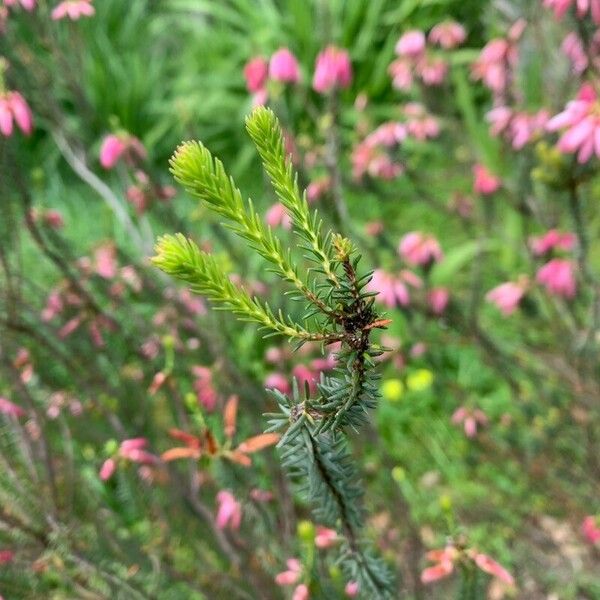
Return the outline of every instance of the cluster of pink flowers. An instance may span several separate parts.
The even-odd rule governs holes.
[[[561,232],[555,229],[551,229],[541,236],[537,237],[531,237],[529,241],[529,245],[532,251],[535,256],[542,256],[547,254],[553,250],[557,249],[565,251],[569,251],[573,250],[577,241],[577,237],[573,233],[567,232]]]
[[[122,133],[118,134],[111,134],[105,137],[100,148],[100,163],[102,167],[108,170],[114,168],[119,161],[123,158],[129,165],[134,165],[137,160],[144,160],[147,155],[146,149],[139,139],[127,133]]]
[[[487,415],[481,409],[473,409],[462,406],[457,409],[453,414],[451,420],[456,425],[462,424],[465,435],[469,438],[474,438],[477,434],[478,426],[483,426],[487,425],[488,421]]]
[[[92,17],[95,13],[95,9],[92,4],[92,0],[65,0],[59,3],[52,11],[51,16],[52,20],[60,20],[66,18],[75,21],[82,17]]]
[[[425,107],[419,103],[412,102],[403,106],[402,113],[405,121],[392,121],[384,123],[371,132],[363,141],[356,145],[352,152],[353,176],[356,180],[360,180],[365,174],[375,178],[386,180],[394,179],[403,173],[404,169],[403,165],[392,158],[390,151],[397,147],[408,137],[421,141],[438,136],[440,131],[439,120],[428,113]]]
[[[132,462],[143,465],[155,465],[159,462],[159,458],[146,450],[148,442],[145,438],[130,438],[122,441],[115,456],[106,459],[101,467],[99,474],[100,478],[104,481],[110,479],[115,472],[120,461]]]
[[[577,17],[581,18],[590,13],[595,24],[600,26],[600,0],[543,0],[543,6],[553,10],[557,19],[562,19],[568,10],[575,4]]]
[[[514,585],[514,579],[510,573],[498,563],[487,555],[479,552],[474,549],[460,549],[452,544],[448,544],[445,548],[438,550],[434,550],[427,553],[428,560],[437,564],[423,570],[421,577],[422,583],[430,583],[444,578],[452,574],[457,564],[466,561],[471,563],[484,572],[489,574],[497,578],[501,581],[510,586]]]
[[[445,59],[428,51],[427,46],[427,41],[434,45],[438,45],[447,50],[462,44],[466,38],[466,33],[462,25],[451,21],[447,21],[434,26],[427,37],[421,30],[412,30],[403,34],[398,41],[395,48],[398,58],[390,64],[389,71],[393,86],[400,90],[407,90],[411,88],[415,77],[419,78],[425,85],[439,85],[445,80],[448,70],[448,65]]]
[[[230,491],[222,490],[216,496],[218,507],[215,523],[218,529],[224,529],[227,527],[233,530],[238,530],[241,524],[242,516],[242,508],[241,504]]]
[[[247,62],[244,68],[244,75],[247,89],[253,96],[253,105],[265,104],[268,100],[269,95],[267,87],[269,80],[286,84],[296,84],[300,82],[301,76],[299,62],[293,53],[287,48],[279,48],[268,61],[261,57],[254,57]],[[324,94],[329,93],[335,89],[347,88],[352,80],[352,68],[348,52],[331,45],[317,55],[312,84],[313,89],[319,93]]]
[[[398,306],[405,307],[410,304],[410,294],[407,282],[406,274],[411,272],[404,271],[397,275],[393,275],[381,269],[377,269],[373,272],[372,279],[366,287],[367,291],[378,293],[376,300],[389,308],[394,308]],[[410,279],[413,285],[416,283],[418,287],[422,286],[421,280],[415,275],[411,273],[415,277]]]
[[[275,389],[288,394],[291,390],[290,378],[283,374],[289,367],[289,363],[295,356],[308,357],[316,352],[317,348],[310,344],[305,344],[294,356],[290,355],[284,350],[274,347],[268,349],[265,356],[267,362],[277,367],[277,371],[269,374],[265,380],[265,387]],[[337,343],[329,345],[329,351],[325,357],[312,358],[308,363],[295,364],[291,369],[291,377],[296,379],[301,390],[307,383],[313,393],[322,373],[333,370],[336,366],[336,353],[341,346]]]
[[[348,88],[352,80],[352,68],[348,52],[331,45],[317,56],[312,84],[314,90],[322,94],[328,93],[338,88]]]
[[[549,112],[544,109],[532,114],[516,111],[506,106],[498,106],[487,113],[486,118],[490,124],[490,133],[494,136],[503,135],[508,139],[515,150],[519,150],[542,134],[550,117]]]
[[[510,28],[507,38],[496,38],[489,41],[482,50],[478,58],[472,66],[472,77],[476,80],[481,80],[494,94],[497,98],[501,98],[509,83],[512,71],[518,61],[518,52],[517,43],[525,28],[526,24],[523,20],[519,20]]]
[[[30,135],[33,130],[33,117],[29,105],[21,94],[15,91],[12,91],[4,93],[0,93],[0,133],[7,138],[13,134],[13,122],[16,123],[20,130],[26,135]]]
[[[552,132],[564,130],[558,142],[558,148],[561,152],[570,153],[576,153],[580,164],[586,163],[594,154],[600,158],[600,105],[596,91],[591,84],[586,83],[581,88],[575,100],[569,102],[564,111],[552,118],[546,125],[547,130]]]
[[[583,521],[581,529],[584,536],[590,543],[595,545],[600,543],[600,518],[592,515],[587,515]]]

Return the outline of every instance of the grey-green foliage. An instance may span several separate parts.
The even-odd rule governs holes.
[[[178,148],[171,162],[173,175],[190,193],[228,221],[228,226],[270,264],[273,271],[292,286],[294,295],[307,303],[304,323],[298,323],[280,313],[277,317],[268,307],[242,289],[233,286],[212,257],[198,248],[194,242],[179,235],[162,237],[157,244],[154,263],[165,272],[186,282],[194,292],[200,293],[244,319],[254,321],[272,332],[302,343],[309,340],[318,340],[324,343],[341,342],[337,367],[332,376],[322,378],[315,395],[301,394],[296,384],[290,397],[273,391],[280,412],[269,414],[269,431],[283,431],[279,446],[283,464],[294,482],[311,503],[316,520],[337,529],[344,540],[339,557],[341,566],[348,578],[358,581],[363,597],[373,599],[393,598],[393,580],[385,563],[371,552],[364,537],[363,487],[349,451],[346,430],[350,427],[356,430],[368,420],[368,410],[376,406],[379,395],[374,359],[382,352],[370,340],[373,328],[385,326],[373,307],[373,294],[364,290],[372,274],[358,275],[359,254],[349,240],[331,232],[324,233],[318,214],[311,214],[285,151],[281,126],[271,109],[259,107],[247,118],[246,127],[259,152],[266,172],[278,197],[290,216],[301,247],[311,262],[311,268],[302,272],[293,255],[260,219],[250,200],[244,201],[240,192],[219,161],[200,142],[186,142]]]

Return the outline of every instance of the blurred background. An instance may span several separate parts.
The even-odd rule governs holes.
[[[600,2],[556,0],[0,0],[0,597],[12,599],[128,599],[303,598],[280,578],[288,558],[299,558],[311,598],[360,597],[338,569],[328,543],[303,500],[288,484],[273,447],[234,461],[226,452],[263,431],[271,403],[264,386],[288,391],[293,377],[310,385],[335,365],[335,357],[307,344],[297,352],[277,338],[263,338],[253,325],[228,318],[159,273],[149,262],[156,236],[182,231],[214,254],[236,283],[300,320],[303,308],[285,297],[285,288],[215,216],[175,186],[167,162],[181,140],[199,139],[216,155],[285,245],[298,246],[288,220],[264,176],[243,120],[255,105],[266,104],[278,114],[301,186],[326,225],[353,239],[374,275],[370,286],[391,324],[379,340],[390,349],[380,361],[382,399],[367,431],[352,437],[352,450],[363,474],[368,524],[366,533],[397,575],[397,598],[461,598],[460,563],[478,555],[479,598],[600,599],[600,242],[600,115],[596,92],[600,62]],[[438,576],[424,570],[441,560],[427,551],[453,548]],[[214,453],[194,452],[201,439],[214,445]]]

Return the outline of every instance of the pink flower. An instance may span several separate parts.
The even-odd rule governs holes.
[[[442,84],[445,79],[448,72],[448,64],[444,59],[437,57],[424,56],[424,57],[416,63],[416,72],[422,80],[424,84],[433,86]]]
[[[100,469],[99,476],[102,481],[106,481],[111,478],[115,471],[117,466],[116,461],[112,458],[108,458],[110,459],[105,460]]]
[[[299,560],[295,558],[289,558],[286,563],[288,568],[289,569],[278,574],[275,578],[276,584],[280,586],[290,586],[296,584],[300,578],[302,571],[302,566]]]
[[[223,490],[217,494],[218,509],[216,519],[216,525],[218,529],[224,529],[226,526],[233,530],[238,530],[241,524],[242,512],[242,506],[229,491]]]
[[[99,276],[109,280],[114,278],[117,274],[117,270],[116,247],[111,243],[107,243],[98,247],[94,252],[94,265],[95,271]]]
[[[581,88],[576,99],[569,102],[563,112],[555,116],[547,123],[546,128],[550,131],[566,130],[559,139],[558,147],[561,152],[570,153],[578,153],[578,161],[582,164],[587,162],[594,154],[600,158],[600,117],[599,104],[597,100],[597,94],[591,84],[586,83]]]
[[[462,25],[454,21],[445,21],[438,24],[432,28],[428,35],[429,41],[433,44],[437,44],[443,48],[448,49],[454,48],[464,42],[466,38],[466,31]]]
[[[523,278],[518,282],[508,282],[501,284],[489,291],[486,295],[486,300],[496,305],[500,311],[505,316],[509,316],[517,309],[525,293],[527,286],[527,279]]]
[[[269,64],[269,77],[275,81],[286,83],[297,83],[300,79],[300,75],[298,61],[288,48],[281,48],[272,55]]]
[[[511,574],[497,562],[486,555],[481,553],[476,553],[473,558],[476,565],[483,571],[497,578],[508,585],[512,586],[515,582]]]
[[[469,438],[475,437],[477,433],[478,425],[484,426],[488,423],[488,419],[484,412],[478,409],[471,409],[464,407],[459,407],[454,413],[451,419],[454,424],[463,424],[465,435]]]
[[[435,315],[439,315],[443,314],[448,304],[449,300],[449,291],[445,288],[434,288],[430,290],[427,296],[427,301],[431,310]]]
[[[4,4],[9,7],[16,6],[20,4],[22,8],[29,12],[33,11],[36,5],[36,0],[4,0]]]
[[[501,180],[489,171],[484,165],[478,163],[473,166],[472,172],[473,170],[474,181],[473,188],[475,193],[483,195],[490,195],[496,192],[501,187]]]
[[[0,95],[0,133],[8,138],[13,132],[13,120],[25,135],[30,135],[33,130],[33,118],[29,106],[23,96],[18,92],[13,91]]]
[[[583,520],[582,525],[582,532],[586,539],[592,544],[596,544],[600,542],[600,523],[597,517],[589,515]]]
[[[358,582],[354,581],[351,581],[346,584],[345,588],[345,592],[346,596],[350,598],[354,598],[358,596],[359,590],[359,586]]]
[[[5,398],[0,396],[0,413],[10,417],[18,418],[24,416],[26,413],[24,409]]]
[[[271,389],[275,389],[285,394],[290,392],[291,388],[289,381],[282,373],[273,373],[268,375],[264,383],[265,387]]]
[[[268,78],[269,66],[268,62],[263,57],[255,57],[248,61],[244,67],[243,71],[247,89],[251,93],[256,93],[263,89]]]
[[[534,255],[541,256],[546,254],[556,248],[566,251],[571,251],[574,247],[577,240],[576,236],[572,233],[562,233],[555,229],[552,229],[542,236],[530,238],[529,243],[531,249]]]
[[[347,51],[330,45],[317,56],[312,85],[314,90],[322,94],[330,92],[333,88],[346,88],[350,85],[352,78],[352,68],[349,55]]]
[[[410,30],[403,34],[398,41],[395,47],[395,52],[400,56],[404,56],[414,58],[421,56],[425,49],[426,43],[425,34],[419,30]]]
[[[576,74],[581,74],[587,69],[589,62],[581,39],[577,33],[571,31],[564,39],[561,45],[561,49],[571,63],[573,70]]]
[[[128,134],[119,134],[121,135],[109,134],[103,141],[100,151],[100,162],[102,167],[108,170],[113,168],[122,157],[126,159],[130,162],[135,158],[144,159],[146,156],[146,150],[140,141],[135,137]]]
[[[406,285],[402,280],[387,273],[381,269],[375,269],[371,280],[367,286],[367,291],[379,293],[375,299],[389,308],[393,308],[397,306],[407,306],[410,302],[410,298],[408,289]]]
[[[586,15],[588,11],[590,11],[595,24],[600,26],[600,0],[576,0],[577,16],[580,18]],[[562,19],[565,14],[573,4],[574,0],[544,0],[544,6],[553,10],[557,19]]]
[[[395,121],[391,121],[382,124],[365,138],[365,143],[374,146],[380,145],[386,147],[394,147],[403,141],[407,136],[407,129],[404,124]]]
[[[93,0],[65,0],[59,4],[52,10],[51,17],[54,20],[59,20],[67,17],[72,20],[77,20],[81,17],[90,17],[95,14],[95,10],[91,3]]]
[[[148,443],[145,438],[133,438],[124,440],[120,445],[119,450],[119,456],[124,459],[137,463],[144,464],[156,464],[159,458],[145,450]]]
[[[317,526],[315,539],[315,543],[316,547],[322,549],[326,549],[331,547],[336,544],[338,538],[337,533],[335,530],[321,526]]]
[[[318,378],[318,374],[307,366],[303,364],[298,364],[293,368],[292,373],[293,376],[298,382],[299,389],[304,389],[305,384],[307,384],[312,392],[316,389],[316,385]]]
[[[275,227],[280,226],[289,231],[292,227],[292,220],[285,207],[282,203],[278,202],[270,207],[267,212],[265,218],[267,224],[271,227]]]
[[[0,550],[0,565],[9,563],[13,561],[15,556],[15,553],[11,550],[5,549],[7,550]]]
[[[472,67],[472,77],[477,80],[482,80],[485,85],[495,93],[499,94],[503,92],[508,84],[509,68],[516,62],[517,54],[516,47],[504,39],[496,38],[487,43],[482,50],[477,60]]]
[[[549,293],[555,295],[567,298],[574,298],[576,291],[575,266],[572,260],[555,258],[547,263],[539,269],[536,275],[536,279],[540,284],[544,285]]]
[[[110,169],[114,167],[126,149],[126,144],[121,137],[114,135],[108,135],[103,142],[100,151],[100,162],[103,168]]]
[[[306,189],[306,193],[308,202],[311,203],[316,201],[322,197],[330,188],[330,178],[326,176],[310,182]]]
[[[435,262],[440,261],[443,257],[443,253],[438,242],[433,236],[427,235],[417,231],[413,231],[405,235],[401,240],[398,249],[400,256],[409,264],[415,266],[428,266]]]
[[[396,89],[403,91],[409,90],[413,84],[413,64],[410,59],[402,58],[398,58],[391,63],[388,69],[388,72],[392,78],[392,86]]]
[[[212,377],[212,372],[208,367],[197,365],[192,368],[192,371],[195,378],[193,385],[197,398],[199,404],[209,412],[211,412],[215,410],[217,402],[217,392],[214,387]]]
[[[305,584],[299,584],[295,589],[292,596],[292,600],[308,600],[310,596],[308,586]]]

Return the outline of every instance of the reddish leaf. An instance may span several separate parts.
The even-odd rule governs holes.
[[[250,466],[252,461],[250,457],[236,449],[228,452],[224,455],[231,461],[246,467]]]
[[[238,395],[231,395],[228,400],[225,406],[224,411],[224,431],[226,436],[231,439],[234,435],[236,430],[236,423],[238,403]]]
[[[211,431],[207,429],[204,434],[205,436],[206,446],[207,450],[210,455],[214,455],[218,452],[219,446],[213,435]]]
[[[201,447],[201,441],[198,437],[186,432],[175,428],[171,428],[168,433],[171,437],[180,441],[184,443],[188,446],[196,449]]]
[[[249,438],[240,444],[237,449],[242,452],[247,453],[251,453],[259,451],[269,446],[276,444],[280,438],[280,434],[276,433],[265,433]]]
[[[198,448],[182,447],[176,447],[168,450],[161,454],[163,461],[167,462],[175,460],[188,458],[192,458],[196,459],[200,457],[201,452]]]

